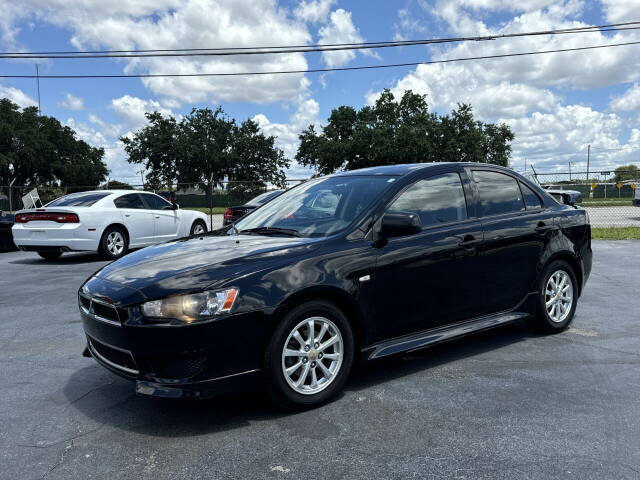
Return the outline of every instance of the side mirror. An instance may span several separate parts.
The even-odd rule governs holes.
[[[382,217],[380,235],[384,238],[389,238],[405,236],[416,234],[422,230],[422,226],[420,218],[417,214],[410,212],[388,212]]]
[[[565,191],[562,195],[563,201],[565,204],[573,206],[574,205],[578,203],[582,203],[582,195],[580,192],[576,191]]]
[[[172,209],[174,210],[178,210],[179,208],[179,204],[177,204],[174,200],[172,203]]]

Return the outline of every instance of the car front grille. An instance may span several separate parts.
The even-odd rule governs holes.
[[[125,374],[131,376],[135,376],[139,374],[138,368],[130,352],[126,350],[116,348],[102,343],[88,336],[87,339],[90,352],[96,359]]]
[[[122,326],[122,323],[127,320],[128,315],[126,309],[120,308],[107,302],[94,297],[87,296],[81,293],[79,296],[79,306],[84,313],[99,321],[116,326]]]

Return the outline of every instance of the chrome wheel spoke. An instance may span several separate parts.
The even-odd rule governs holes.
[[[305,356],[305,353],[301,351],[289,349],[285,349],[283,353],[283,356],[288,357],[300,357]]]
[[[323,351],[330,346],[334,344],[340,340],[337,334],[336,334],[318,347],[318,351]]]
[[[313,369],[311,369],[311,382],[310,386],[313,390],[314,389],[318,388],[318,383],[317,376],[315,368]]]
[[[310,369],[309,363],[307,363],[303,369],[303,370],[295,385],[299,388],[303,386],[305,382]]]
[[[300,334],[300,333],[297,329],[293,334],[293,338],[299,343],[301,347],[303,347],[307,344],[306,343]]]
[[[302,361],[299,361],[299,362],[290,367],[289,366],[286,370],[287,374],[291,374],[295,372],[299,368],[303,365]]]
[[[324,323],[323,323],[319,333],[317,337],[317,341],[320,342],[321,342],[324,336],[328,329],[328,324]]]
[[[325,379],[331,378],[330,377],[332,376],[332,372],[326,367],[322,361],[320,361],[318,362],[318,366],[322,371]],[[326,358],[326,357],[327,356],[323,357]]]
[[[313,319],[309,319],[307,323],[308,329],[309,330],[308,337],[308,342],[310,346],[313,346],[315,339],[315,323]]]

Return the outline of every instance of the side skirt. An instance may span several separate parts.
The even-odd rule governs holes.
[[[471,334],[496,327],[529,317],[530,313],[510,311],[481,317],[431,329],[380,342],[362,349],[363,358],[367,361],[377,359],[398,353],[412,351]]]

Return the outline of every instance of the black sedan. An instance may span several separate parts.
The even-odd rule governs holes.
[[[273,190],[271,191],[265,192],[252,199],[244,205],[231,207],[227,208],[223,216],[223,226],[225,226],[235,222],[250,212],[262,205],[275,198],[284,192],[284,190]]]
[[[547,192],[508,169],[482,164],[445,163],[378,167],[317,178],[295,187],[234,224],[219,230],[143,249],[109,264],[86,281],[79,290],[79,305],[88,343],[86,353],[117,374],[135,380],[138,394],[174,397],[202,397],[261,382],[275,401],[290,408],[308,407],[327,401],[340,391],[355,360],[370,361],[523,319],[536,331],[550,334],[564,331],[573,319],[576,305],[592,268],[591,231],[585,209],[556,202]]]

